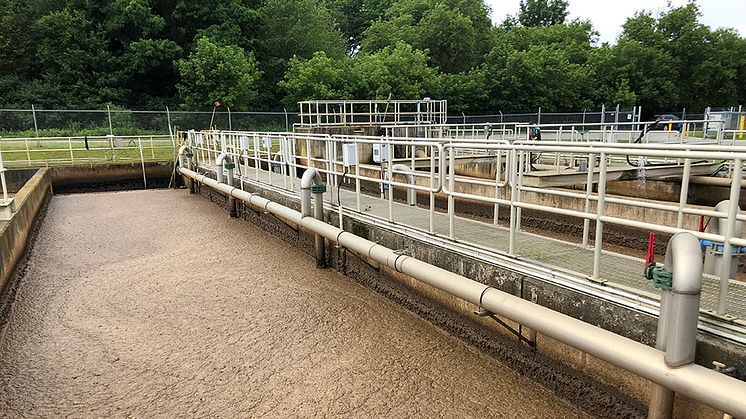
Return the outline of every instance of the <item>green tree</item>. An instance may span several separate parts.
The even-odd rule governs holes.
[[[349,82],[348,77],[351,61],[346,58],[336,60],[327,56],[325,52],[320,51],[315,53],[311,59],[305,60],[295,57],[291,58],[288,70],[279,84],[285,94],[283,103],[289,108],[295,108],[298,101],[317,99],[351,99],[350,95],[347,90]]]
[[[219,101],[226,106],[244,110],[254,108],[257,95],[257,83],[261,75],[258,65],[253,53],[247,53],[241,48],[234,46],[219,46],[207,38],[200,38],[194,51],[189,54],[189,58],[178,62],[178,68],[182,80],[178,87],[179,93],[185,106],[192,109],[204,109],[212,106],[215,101]]]
[[[436,67],[445,72],[458,72],[470,69],[480,63],[492,43],[493,29],[489,15],[489,10],[482,0],[400,0],[392,5],[383,19],[375,22],[366,30],[362,45],[362,51],[373,52],[403,41],[417,49],[429,51],[432,66]]]
[[[427,52],[415,49],[410,45],[400,41],[373,54],[362,54],[355,59],[352,67],[349,84],[352,97],[359,98],[385,99],[390,96],[396,99],[405,99],[420,98],[429,94],[433,89],[437,72],[432,68],[428,66],[428,57]]]
[[[264,76],[261,87],[263,93],[262,102],[266,107],[275,107],[281,101],[278,84],[288,67],[289,60],[294,56],[303,59],[311,58],[317,51],[323,51],[329,58],[338,59],[346,56],[346,45],[344,38],[330,12],[325,5],[316,0],[268,0],[261,10],[263,16],[258,54]]]
[[[329,9],[338,25],[346,40],[348,51],[352,53],[356,53],[360,47],[365,30],[375,21],[381,18],[385,15],[386,11],[396,0],[326,0]]]
[[[563,24],[569,13],[568,9],[569,3],[565,0],[521,0],[519,8],[518,20],[521,25],[529,27],[538,26],[548,26],[552,25]]]

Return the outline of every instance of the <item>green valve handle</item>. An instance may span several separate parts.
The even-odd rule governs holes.
[[[224,163],[224,168],[228,170],[233,169],[235,168],[235,164],[233,163]]]
[[[651,263],[646,266],[644,270],[644,274],[647,279],[652,280],[654,287],[659,289],[666,290],[672,290],[672,272],[668,271],[663,265],[658,265],[654,263]]]
[[[311,192],[314,193],[325,193],[326,191],[326,185],[312,185],[310,188]]]

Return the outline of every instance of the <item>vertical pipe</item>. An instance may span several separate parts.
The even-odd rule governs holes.
[[[672,273],[671,289],[662,288],[661,293],[661,301],[656,342],[656,349],[665,352],[664,362],[670,367],[675,368],[693,363],[695,358],[696,342],[702,280],[702,272],[701,249],[699,241],[692,233],[676,233],[670,240],[665,256],[665,269]],[[675,392],[660,385],[654,383],[649,403],[648,418],[669,419],[673,414]]]
[[[394,150],[391,144],[386,144],[387,150],[387,173],[388,185],[387,183],[388,191],[388,218],[389,222],[394,222],[393,213],[393,187],[391,183],[393,180],[393,171],[392,171],[394,156]]]
[[[430,185],[429,200],[429,231],[432,235],[434,232],[434,223],[435,201],[435,195],[433,192],[435,184],[435,149],[431,145],[430,152]],[[443,158],[439,154],[438,159]]]
[[[518,154],[516,150],[512,149],[510,151],[510,171],[509,171],[511,191],[510,206],[510,224],[509,247],[509,254],[515,256],[516,225],[516,210],[515,203],[517,196],[516,173],[521,164],[518,161]]]
[[[731,179],[731,185],[727,223],[727,227],[725,232],[719,232],[724,236],[723,249],[723,253],[720,270],[720,278],[717,313],[719,315],[725,315],[727,310],[727,298],[730,275],[730,270],[732,255],[732,247],[731,240],[734,236],[736,223],[736,217],[738,213],[738,207],[742,175],[742,163],[741,159],[734,159],[734,170]]]
[[[683,211],[686,206],[688,195],[689,183],[691,171],[691,158],[686,158],[684,164],[684,169],[681,183],[680,194],[679,207],[677,219],[677,228],[683,228],[684,218],[684,213]]]
[[[495,188],[495,198],[498,199],[500,198],[500,192],[501,164],[502,166],[501,158],[502,150],[496,150],[496,165]],[[499,221],[499,203],[494,203],[493,225],[498,225]]]
[[[586,213],[590,213],[591,207],[591,198],[593,190],[595,165],[596,156],[594,153],[590,153],[588,158],[587,167],[588,172],[587,177],[586,194],[584,212]],[[583,233],[582,246],[588,247],[589,237],[590,219],[585,218],[583,222]]]
[[[449,148],[449,169],[448,167],[449,178],[448,211],[449,225],[449,238],[454,239],[455,217],[454,215],[455,211],[455,203],[453,195],[454,190],[455,186],[455,153],[453,148]]]
[[[325,240],[323,236],[319,234],[315,235],[316,262],[317,268],[326,268],[325,244]],[[317,192],[313,194],[314,202],[314,218],[320,221],[324,221],[323,198],[323,192]]]
[[[605,198],[607,163],[607,158],[606,153],[601,152],[600,156],[599,167],[600,171],[598,189],[598,193],[596,217],[596,227],[594,249],[594,257],[592,278],[595,280],[599,279],[601,260],[603,233],[603,223],[601,219],[604,215],[605,211]]]
[[[228,185],[234,186],[234,166],[232,159],[228,158],[224,166],[226,168],[227,174],[226,180]],[[229,195],[228,198],[229,213],[229,217],[234,218],[237,216],[236,206],[236,202],[233,196]],[[222,167],[217,169],[222,171]]]
[[[259,178],[260,158],[259,152],[260,148],[259,139],[257,135],[253,135],[254,142],[254,152],[255,172],[255,176],[256,180],[259,180]]]
[[[358,144],[356,141],[355,146],[355,158],[356,162],[355,166],[356,174],[355,184],[356,202],[356,208],[359,213],[361,210],[361,191],[360,168],[360,162],[358,161],[359,157],[358,150]]]
[[[522,202],[522,197],[523,175],[524,171],[530,170],[531,165],[531,153],[529,152],[521,151],[522,155],[522,161],[519,167],[517,175],[517,183],[516,194],[518,202]],[[516,221],[515,227],[517,231],[521,231],[522,217],[522,208],[517,206],[516,213]]]

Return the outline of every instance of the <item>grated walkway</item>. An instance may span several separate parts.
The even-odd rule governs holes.
[[[519,231],[516,238],[516,253],[520,259],[529,261],[570,274],[589,281],[593,270],[593,247],[585,248],[577,244],[531,233]],[[605,251],[601,255],[601,265],[599,281],[609,286],[631,291],[645,297],[659,299],[660,293],[643,275],[644,260],[636,257]],[[474,245],[507,254],[509,241],[509,229],[486,222],[456,216],[454,224],[454,238],[460,242]],[[429,230],[429,209],[421,207],[414,207],[395,201],[393,205],[394,222],[425,231]],[[731,280],[727,300],[727,314],[738,319],[746,319],[746,282]],[[719,288],[719,279],[705,275],[703,282],[703,289],[701,303],[702,309],[714,313],[717,307]],[[389,216],[388,201],[374,196],[361,194],[361,207],[365,213],[385,219]],[[434,230],[436,234],[447,237],[449,232],[448,218],[447,214],[436,211],[434,218]],[[260,172],[259,180],[290,189],[290,183],[284,181],[282,174],[274,173]],[[356,195],[354,191],[342,189],[340,193],[343,206],[350,209],[356,209]],[[330,186],[325,196],[325,202],[331,202],[333,192],[334,196],[333,203],[337,204],[336,193]],[[248,178],[255,179],[255,173],[252,168],[247,174]],[[299,192],[299,179],[294,182],[294,191]]]

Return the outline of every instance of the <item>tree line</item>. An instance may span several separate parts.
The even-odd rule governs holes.
[[[410,99],[428,96],[448,99],[451,111],[472,113],[515,112],[530,110],[562,111],[613,105],[640,105],[649,113],[746,103],[746,39],[733,30],[702,25],[697,3],[670,8],[659,15],[643,12],[628,18],[615,45],[601,44],[591,21],[569,20],[567,0],[524,0],[516,16],[507,16],[501,24],[493,25],[484,0],[4,0],[0,9],[0,107],[27,108],[32,104],[48,108],[99,108],[106,104],[137,109],[180,108],[194,110],[210,109],[216,101],[235,110],[296,109],[296,101],[310,99]]]

